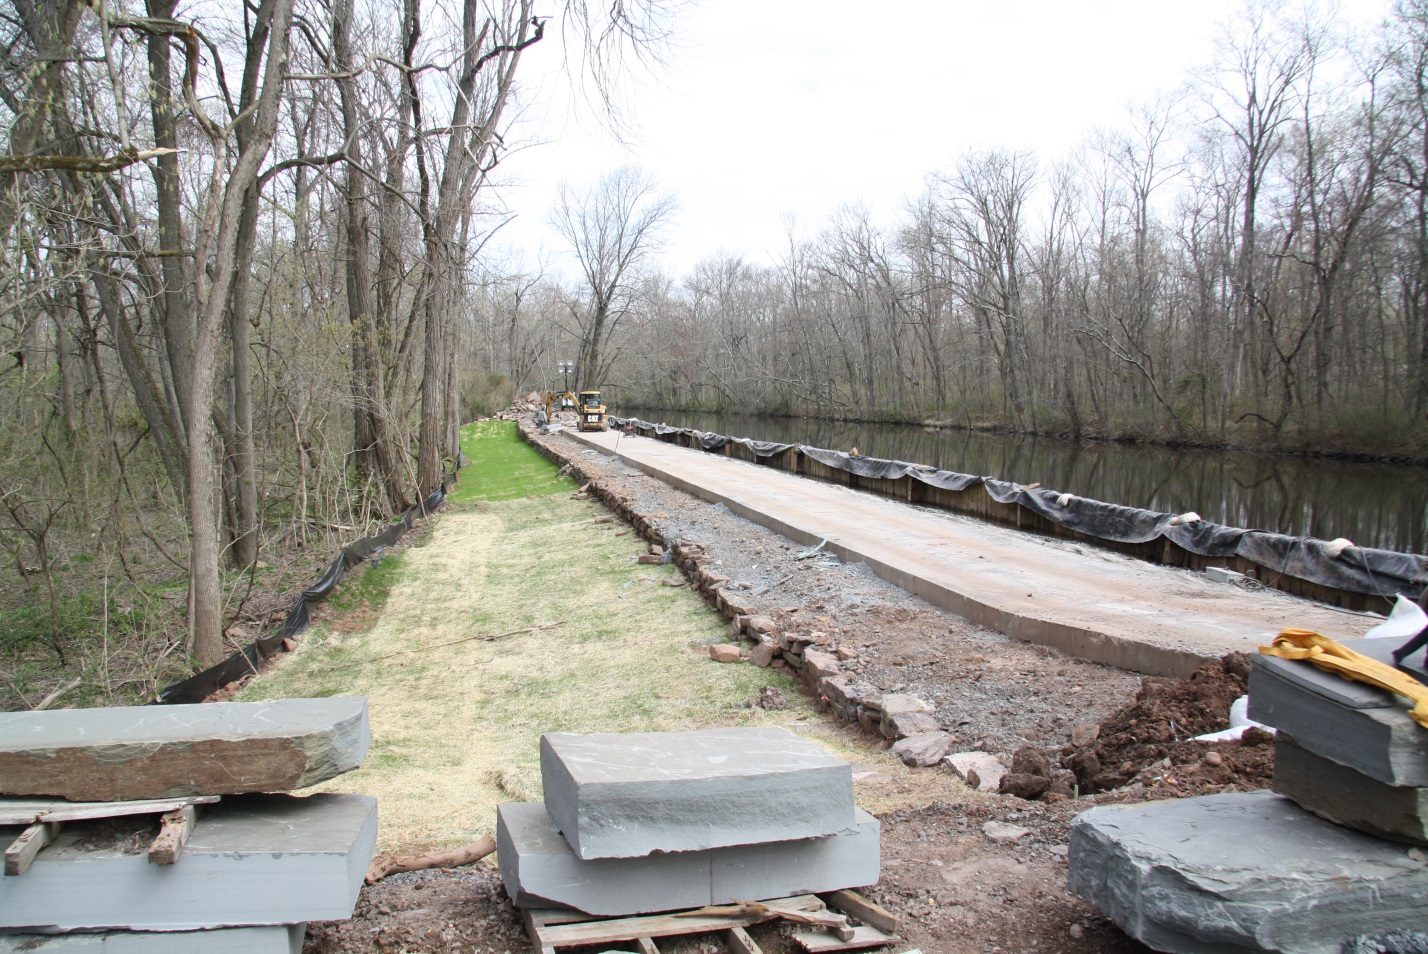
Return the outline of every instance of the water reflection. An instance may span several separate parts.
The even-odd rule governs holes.
[[[845,450],[856,448],[864,455],[922,463],[949,470],[1029,483],[1097,499],[1166,512],[1195,511],[1206,519],[1223,524],[1331,539],[1343,536],[1363,546],[1423,554],[1428,513],[1428,468],[1411,466],[1111,444],[1083,444],[1048,438],[1006,436],[901,426],[843,424],[823,421],[646,411],[629,413],[650,420],[735,436]]]

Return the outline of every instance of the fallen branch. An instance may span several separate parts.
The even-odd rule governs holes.
[[[83,675],[76,677],[65,685],[54,690],[45,697],[38,705],[34,706],[34,712],[45,709],[68,691],[78,686],[82,680]]]
[[[404,650],[395,651],[387,654],[338,666],[327,667],[325,671],[338,671],[394,657],[462,643],[475,640],[494,641],[511,636],[547,630],[563,624],[564,620],[494,635],[481,634]]]
[[[373,859],[365,877],[365,884],[372,885],[393,873],[443,868],[457,867],[472,864],[496,851],[497,845],[494,837],[484,836],[472,844],[458,848],[426,852],[413,855],[380,855]]]
[[[796,923],[819,927],[834,932],[843,940],[852,939],[847,916],[830,912],[825,909],[814,911],[806,911],[773,902],[749,902],[736,900],[732,905],[710,906],[687,912],[679,912],[676,917],[726,916],[742,918],[767,919],[776,917]]]
[[[793,579],[794,574],[790,574],[773,583],[759,589],[750,595],[754,597],[764,595]]]

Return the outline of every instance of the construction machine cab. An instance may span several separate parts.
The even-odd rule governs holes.
[[[579,425],[578,430],[582,431],[607,430],[606,415],[606,408],[602,402],[600,392],[595,390],[580,391],[578,402]]]

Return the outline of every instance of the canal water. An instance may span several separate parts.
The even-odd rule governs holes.
[[[909,426],[851,424],[813,420],[632,410],[630,417],[737,437],[849,451],[855,448],[863,455],[930,465],[942,469],[1041,486],[1099,500],[1163,512],[1196,512],[1206,520],[1230,526],[1331,539],[1344,537],[1361,546],[1423,554],[1428,543],[1428,467],[1220,451],[1178,450],[1142,445],[1074,442],[1052,438],[1000,435]]]

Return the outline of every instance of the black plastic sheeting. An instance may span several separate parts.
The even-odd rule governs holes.
[[[219,689],[252,673],[261,672],[270,660],[281,652],[283,640],[302,634],[309,626],[311,607],[324,600],[341,581],[349,571],[394,545],[413,528],[417,520],[440,509],[444,504],[451,477],[440,487],[406,512],[380,534],[358,540],[340,551],[320,578],[300,594],[281,627],[273,633],[257,640],[222,662],[183,681],[169,686],[159,692],[157,704],[183,704],[198,703]]]
[[[718,451],[731,442],[743,445],[762,458],[791,449],[821,464],[867,478],[895,480],[905,476],[934,487],[960,492],[980,484],[991,498],[1002,504],[1017,505],[1054,524],[1095,539],[1128,544],[1144,544],[1163,537],[1190,553],[1217,558],[1242,558],[1274,572],[1332,588],[1391,599],[1398,595],[1418,601],[1425,591],[1425,557],[1392,551],[1351,546],[1340,551],[1315,538],[1228,527],[1202,520],[1183,522],[1176,515],[1117,505],[1040,488],[1030,489],[1013,482],[941,470],[918,464],[851,455],[844,452],[798,445],[755,441],[617,418],[615,422],[654,432],[657,437],[684,435],[706,450]]]

